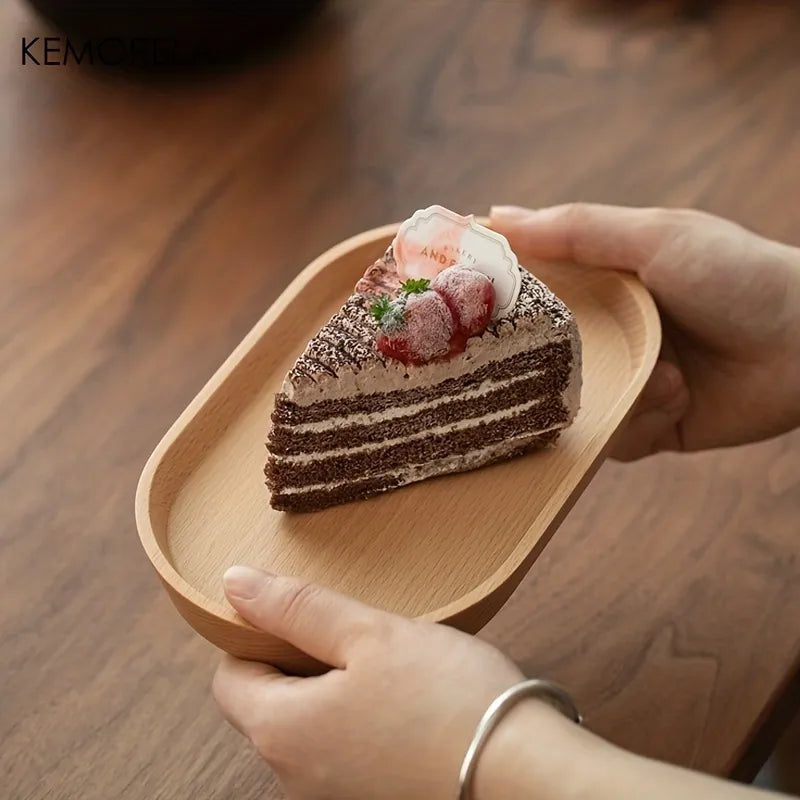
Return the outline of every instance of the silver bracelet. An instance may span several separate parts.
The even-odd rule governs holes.
[[[547,701],[571,720],[580,725],[583,721],[569,693],[559,685],[546,680],[530,679],[519,683],[511,687],[495,699],[481,718],[462,764],[459,779],[459,800],[471,800],[473,779],[479,757],[490,735],[508,711],[515,705],[517,701],[526,697],[539,697]]]

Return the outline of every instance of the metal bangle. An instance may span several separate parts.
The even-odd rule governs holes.
[[[459,779],[459,800],[471,800],[473,779],[479,756],[485,746],[490,735],[508,711],[520,700],[527,697],[538,697],[547,701],[579,726],[583,721],[569,693],[558,684],[546,680],[530,679],[519,683],[511,687],[496,698],[481,718],[462,764]]]

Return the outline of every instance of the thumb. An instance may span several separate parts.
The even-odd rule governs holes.
[[[233,566],[226,571],[223,580],[226,597],[239,614],[257,628],[280,638],[316,659],[334,667],[345,668],[350,649],[359,640],[378,630],[390,615],[347,596],[300,578],[278,576],[264,571],[242,566]]]
[[[658,208],[631,208],[582,203],[573,203],[535,210],[512,206],[493,206],[490,211],[490,227],[507,238],[513,249],[533,257],[554,260],[570,260],[583,265],[621,268],[636,272],[649,263],[660,247],[673,222],[673,215],[680,213]]]

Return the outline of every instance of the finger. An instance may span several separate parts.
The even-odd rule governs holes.
[[[631,419],[625,429],[614,444],[611,454],[613,459],[623,462],[635,461],[666,449],[676,449],[657,445],[661,442],[668,443],[676,422],[670,415],[659,409],[645,412]]]
[[[332,666],[342,668],[346,666],[349,651],[358,640],[375,630],[376,626],[389,615],[346,596],[302,579],[277,576],[247,567],[234,566],[225,573],[224,586],[229,602],[251,624],[286,641],[311,656]]]
[[[636,409],[635,413],[675,406],[677,401],[682,394],[688,391],[683,375],[679,367],[672,362],[660,359],[656,364],[641,394],[636,403]]]
[[[637,271],[651,261],[666,234],[680,212],[656,208],[632,208],[580,203],[574,203],[536,210],[527,209],[514,206],[494,206],[490,212],[490,224],[493,229],[506,236],[512,249],[539,258],[557,260],[570,260],[584,265],[614,267]]]
[[[611,457],[623,462],[636,460],[661,451],[683,449],[680,434],[680,424],[689,404],[689,394],[684,384],[669,401],[659,407],[639,408],[635,409],[632,417],[618,435],[612,447]]]
[[[265,713],[269,713],[270,700],[274,701],[275,695],[269,691],[296,680],[286,676],[275,668],[265,664],[241,660],[227,654],[222,660],[214,676],[212,687],[212,693],[223,714],[230,724],[245,736],[249,736],[263,718]]]

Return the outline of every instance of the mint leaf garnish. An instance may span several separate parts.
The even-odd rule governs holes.
[[[382,296],[371,306],[370,311],[371,315],[380,323],[383,318],[391,309],[391,301],[387,295]]]
[[[407,280],[401,284],[401,291],[408,295],[413,294],[421,293],[429,289],[431,281],[428,278],[412,279]]]

